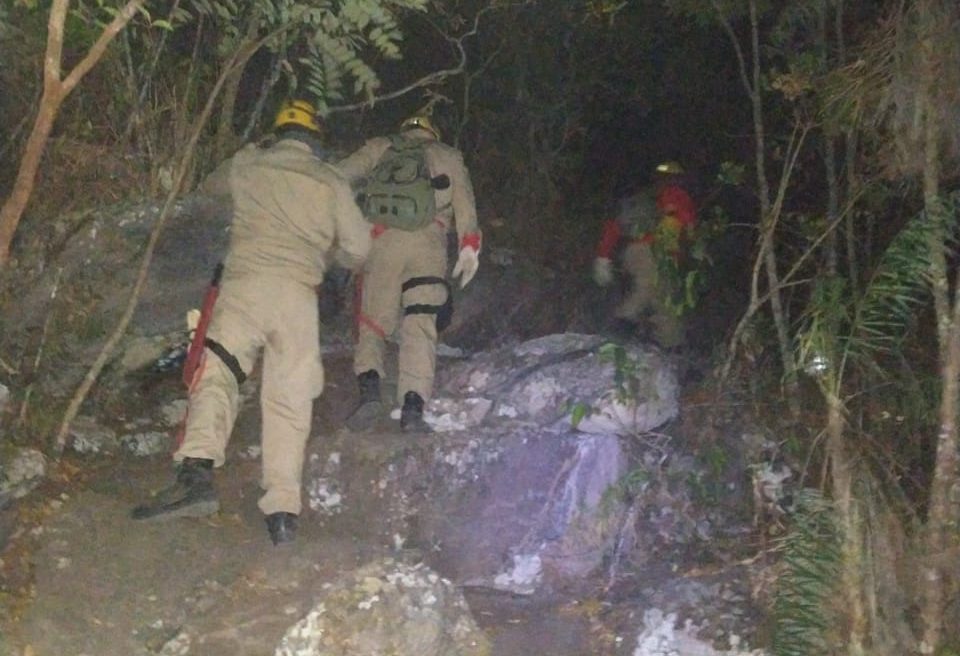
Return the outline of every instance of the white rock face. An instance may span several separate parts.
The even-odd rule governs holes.
[[[302,618],[287,630],[275,652],[275,656],[353,656],[359,654],[415,654],[419,656],[487,656],[490,652],[486,638],[476,625],[460,592],[453,584],[423,565],[409,566],[385,560],[370,564],[345,576],[327,589]]]
[[[639,635],[633,656],[765,656],[764,650],[741,651],[737,644],[729,650],[717,650],[709,643],[697,638],[698,628],[688,621],[683,627],[677,628],[677,617],[675,613],[664,614],[661,610],[654,608],[644,612],[644,627]]]
[[[16,449],[10,454],[4,455],[0,453],[0,507],[12,500],[24,497],[38,485],[45,475],[46,471],[46,459],[40,451],[33,449],[23,448]]]
[[[145,457],[171,451],[171,438],[167,433],[156,431],[146,431],[123,436],[120,441],[123,447],[135,456]]]
[[[70,448],[78,453],[88,454],[111,453],[115,452],[120,444],[116,434],[112,429],[102,426],[92,417],[80,415],[72,422],[70,430]]]
[[[452,365],[444,372],[435,399],[429,404],[427,420],[438,430],[461,430],[478,425],[489,417],[506,417],[534,422],[542,426],[576,423],[578,431],[596,434],[628,434],[649,431],[674,418],[678,412],[678,382],[674,365],[656,349],[633,345],[623,347],[619,366],[615,366],[611,353],[613,348],[600,336],[565,333],[546,336],[486,353]],[[616,382],[618,377],[626,379],[620,386]]]

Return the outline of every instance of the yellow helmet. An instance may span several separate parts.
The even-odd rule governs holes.
[[[676,175],[680,175],[684,173],[682,166],[677,161],[668,161],[657,165],[656,172],[661,174]]]
[[[403,121],[401,125],[401,129],[421,128],[426,130],[433,134],[436,139],[440,141],[440,133],[427,116],[421,115],[415,115]]]
[[[315,107],[310,103],[304,100],[288,100],[283,103],[276,117],[274,124],[274,129],[278,129],[284,127],[294,125],[302,127],[314,132],[322,132],[318,121]]]

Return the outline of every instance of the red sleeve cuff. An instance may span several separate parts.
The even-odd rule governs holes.
[[[600,241],[597,248],[596,256],[610,259],[622,234],[622,230],[618,221],[614,219],[609,219],[604,225]]]
[[[481,233],[477,232],[473,233],[470,233],[463,236],[460,241],[460,248],[461,250],[466,247],[471,247],[475,251],[479,253],[481,246]]]

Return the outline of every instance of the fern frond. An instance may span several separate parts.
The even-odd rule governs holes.
[[[284,30],[284,38],[268,44],[279,56],[301,64],[292,76],[303,80],[293,79],[290,85],[306,89],[312,96],[321,114],[327,114],[331,104],[344,100],[348,94],[372,99],[381,82],[370,60],[376,56],[397,60],[401,55],[400,45],[404,37],[399,28],[399,13],[406,11],[425,11],[427,6],[426,0],[264,0],[266,27],[294,26],[293,30]],[[233,5],[237,0],[192,0],[210,5],[212,11],[219,12]]]

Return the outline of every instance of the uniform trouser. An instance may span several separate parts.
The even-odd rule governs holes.
[[[405,314],[404,309],[415,305],[440,306],[445,302],[448,293],[445,286],[437,283],[421,284],[402,292],[402,283],[417,277],[445,277],[447,264],[446,231],[443,226],[434,224],[418,231],[390,229],[375,238],[364,267],[361,296],[361,313],[354,359],[354,371],[358,374],[375,369],[383,378],[385,342],[400,327],[397,395],[401,403],[406,392],[414,391],[427,401],[432,395],[435,369],[437,337],[436,314],[428,313]]]
[[[623,254],[623,266],[630,279],[631,289],[615,312],[616,318],[637,321],[649,313],[649,318],[654,327],[656,340],[665,348],[679,345],[683,339],[682,323],[666,302],[672,291],[658,273],[656,258],[650,245],[636,241],[629,244]]]
[[[312,419],[312,402],[323,390],[323,371],[319,345],[318,322],[315,290],[308,285],[290,280],[266,276],[224,278],[207,334],[236,358],[243,372],[250,374],[262,347],[263,351],[263,370],[260,395],[262,416],[262,487],[265,491],[258,505],[265,514],[284,511],[299,515],[301,508],[301,483],[304,453]],[[189,406],[183,443],[174,455],[176,462],[186,457],[212,459],[216,467],[223,464],[227,445],[239,408],[239,385],[235,375],[219,356],[206,349],[189,395]]]

